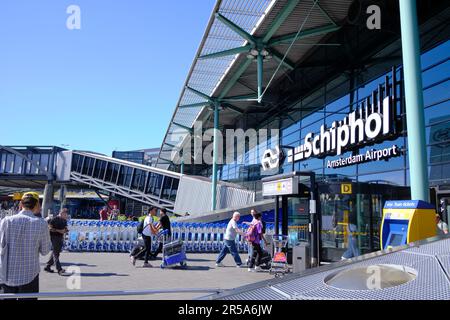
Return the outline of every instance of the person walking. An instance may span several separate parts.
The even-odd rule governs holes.
[[[236,242],[236,238],[238,234],[243,235],[245,234],[238,228],[237,222],[240,220],[240,212],[234,212],[231,219],[228,223],[224,237],[223,247],[218,256],[216,260],[216,267],[222,267],[224,266],[222,262],[229,252],[233,257],[237,267],[242,267],[242,262],[237,249]]]
[[[50,237],[52,245],[52,253],[50,257],[44,270],[45,271],[51,273],[55,272],[51,268],[54,264],[59,275],[64,275],[65,271],[61,266],[59,258],[61,253],[64,246],[64,235],[68,232],[67,225],[68,216],[68,212],[67,208],[63,208],[59,214],[59,215],[53,218],[48,221],[50,232]]]
[[[158,232],[154,225],[154,218],[157,212],[157,208],[153,206],[149,209],[148,214],[143,221],[142,230],[142,237],[144,241],[144,263],[143,268],[150,268],[153,266],[148,262],[151,256],[152,243],[151,240],[152,235]],[[132,264],[135,265],[136,261],[136,256],[131,256]]]
[[[437,235],[446,235],[449,233],[449,229],[447,223],[446,223],[442,220],[440,215],[438,214],[436,214],[436,219],[437,231]]]
[[[117,206],[118,205],[113,205],[113,209],[112,209],[110,214],[109,216],[109,220],[115,221],[117,220],[119,215],[120,215],[120,211]]]
[[[262,250],[263,249],[269,245],[268,241],[267,241],[265,236],[266,230],[266,225],[265,221],[261,218],[262,230],[262,234],[261,239],[264,240],[260,243],[261,245]],[[243,222],[243,224],[245,224],[249,226],[253,225],[252,224],[257,222],[255,218],[254,217],[257,212],[255,209],[251,209],[251,211],[250,213],[252,217],[252,221],[250,222]],[[248,245],[248,257],[246,261],[247,266],[248,265],[253,255],[253,247],[252,245]],[[263,245],[264,243],[264,247]]]
[[[2,219],[0,223],[0,280],[4,294],[39,293],[39,277],[40,269],[39,254],[46,255],[50,252],[51,241],[48,226],[45,220],[36,216],[41,210],[38,193],[32,192],[27,192],[22,196],[21,203],[22,210],[18,214]]]
[[[347,234],[347,239],[348,247],[346,251],[342,254],[341,260],[351,259],[360,255],[360,251],[358,247],[357,238],[356,236],[357,232],[357,227],[356,225],[352,223],[348,223],[346,228]]]
[[[162,236],[159,240],[159,244],[157,249],[151,256],[153,259],[157,257],[159,253],[161,253],[163,249],[163,244],[162,237],[164,237],[165,241],[167,241],[171,239],[171,225],[170,220],[167,214],[167,210],[163,207],[160,211],[160,219],[155,228],[159,231],[163,230],[166,231],[167,229],[167,234]]]
[[[252,248],[252,256],[249,263],[248,268],[248,272],[257,272],[261,270],[260,266],[263,253],[261,246],[261,242],[263,231],[263,226],[261,221],[262,217],[261,213],[255,212],[253,216],[254,220],[250,226],[246,234],[247,240],[251,244]]]
[[[100,221],[107,221],[108,219],[108,210],[107,206],[105,206],[100,210],[99,215]]]

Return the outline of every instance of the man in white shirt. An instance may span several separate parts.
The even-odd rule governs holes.
[[[151,242],[151,238],[155,231],[154,224],[153,226],[154,220],[154,216],[156,216],[157,212],[157,208],[155,207],[151,207],[149,211],[148,215],[144,220],[142,235],[144,241],[145,249],[145,259],[143,267],[152,267],[152,265],[148,263],[150,256],[151,258],[151,248],[152,250]]]
[[[39,195],[34,192],[27,192],[22,197],[21,204],[22,210],[16,215],[4,218],[0,223],[0,281],[3,285],[3,293],[8,294],[35,293],[39,293],[39,280],[40,266],[39,255],[47,255],[50,251],[51,246],[49,229],[47,222],[43,219],[37,216],[41,210],[41,206],[39,202]]]
[[[243,235],[245,234],[238,228],[237,222],[238,222],[240,218],[240,213],[235,211],[232,218],[228,223],[224,237],[224,244],[222,249],[217,258],[216,262],[216,266],[223,267],[222,261],[228,253],[231,253],[235,261],[237,267],[241,267],[242,263],[241,259],[238,252],[236,244],[236,238],[238,234]]]

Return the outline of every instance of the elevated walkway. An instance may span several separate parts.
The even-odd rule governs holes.
[[[64,185],[79,186],[86,186],[116,196],[125,197],[149,205],[166,208],[170,211],[182,214],[186,213],[199,215],[209,212],[211,207],[211,181],[203,177],[190,176],[170,171],[126,161],[87,151],[75,151],[54,147],[12,147],[0,146],[0,186],[22,188],[45,188],[44,202],[52,201],[53,188]],[[232,208],[253,204],[255,196],[253,192],[244,189],[237,185],[220,182],[218,186],[217,207],[222,208]]]

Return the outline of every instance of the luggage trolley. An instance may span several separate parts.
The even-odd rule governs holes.
[[[286,255],[288,240],[288,236],[280,235],[273,235],[274,253],[271,264],[270,270],[270,274],[274,274],[276,278],[284,275],[289,272],[289,269],[287,261],[287,253]]]
[[[163,230],[158,234],[163,242],[162,261],[160,268],[164,268],[176,265],[176,264],[180,264],[181,267],[186,268],[187,266],[186,259],[187,261],[185,245],[181,239],[170,241],[166,244],[166,239],[168,234],[168,230]]]

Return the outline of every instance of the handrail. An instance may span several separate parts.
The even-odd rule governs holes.
[[[79,291],[69,292],[44,292],[38,293],[16,294],[0,294],[0,300],[5,299],[19,299],[42,298],[62,298],[69,297],[67,298],[82,297],[103,297],[126,296],[138,296],[160,294],[192,293],[212,293],[219,294],[224,291],[223,289],[213,288],[209,289],[203,288],[192,288],[190,289],[167,289],[145,290],[135,290],[113,291],[89,291],[83,292]]]

